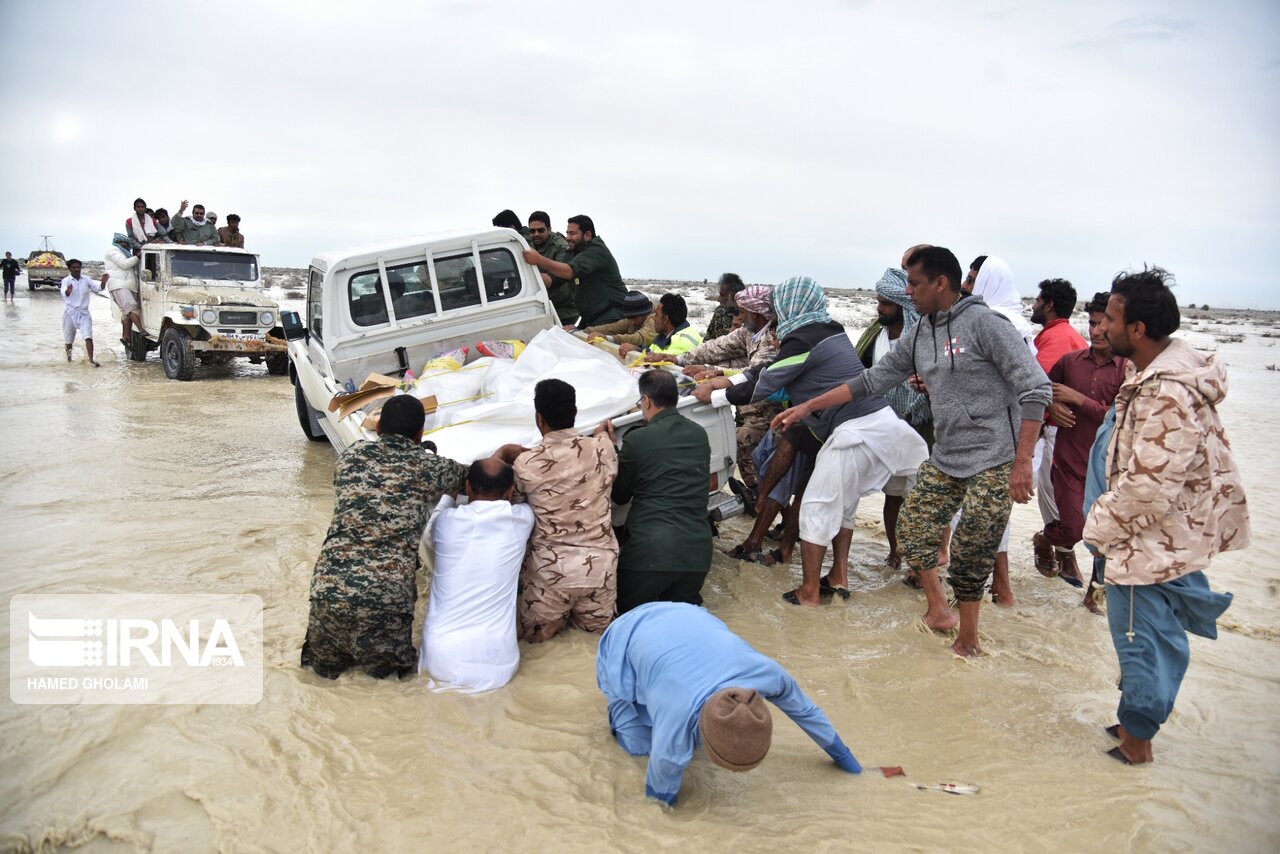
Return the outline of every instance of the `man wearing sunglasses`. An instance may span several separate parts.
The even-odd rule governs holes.
[[[548,214],[543,211],[535,211],[529,216],[528,225],[530,243],[540,255],[553,261],[567,264],[570,256],[570,250],[567,240],[562,234],[552,231]],[[543,270],[541,275],[551,300],[562,325],[576,325],[579,316],[575,302],[572,281],[557,277]]]

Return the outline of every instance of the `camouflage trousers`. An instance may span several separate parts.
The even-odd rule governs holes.
[[[951,544],[948,580],[959,602],[981,601],[1011,509],[1009,482],[1012,462],[988,469],[968,478],[955,478],[940,472],[929,459],[920,467],[914,489],[909,493],[899,515],[897,534],[903,558],[912,571],[931,569],[936,565],[942,530],[959,509],[963,512]]]
[[[616,574],[610,574],[604,584],[591,587],[566,587],[544,583],[535,576],[525,580],[520,591],[517,607],[519,638],[530,643],[537,643],[548,640],[570,625],[587,632],[600,633],[612,622],[616,613]]]
[[[362,667],[368,675],[379,679],[394,675],[405,675],[416,670],[417,655],[412,642],[413,613],[374,608],[320,599],[312,599],[306,636],[301,653],[301,666],[312,668],[320,676],[335,679],[348,668]]]
[[[741,479],[746,486],[754,488],[757,484],[757,471],[752,456],[756,447],[768,431],[772,420],[783,408],[781,403],[773,402],[764,402],[739,408],[736,418],[737,424],[736,434],[737,464]]]

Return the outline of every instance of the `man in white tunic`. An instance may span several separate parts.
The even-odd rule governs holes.
[[[70,274],[61,281],[60,289],[64,303],[63,328],[66,358],[69,363],[72,359],[72,347],[77,331],[84,339],[88,360],[94,367],[101,367],[94,359],[94,347],[92,337],[92,321],[89,310],[90,291],[102,293],[109,277],[104,275],[102,283],[95,282],[91,277],[81,277],[82,263],[77,259],[72,259],[67,263]]]
[[[516,633],[516,597],[520,567],[534,523],[534,513],[527,504],[511,504],[514,481],[512,468],[497,458],[487,458],[471,463],[466,484],[467,505],[455,506],[452,497],[444,496],[428,527],[435,551],[435,565],[419,658],[419,672],[428,672],[434,681],[433,687],[474,692],[493,690],[507,684],[520,665]]]

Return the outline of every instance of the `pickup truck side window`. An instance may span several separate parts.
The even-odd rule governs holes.
[[[513,255],[508,249],[486,249],[480,253],[482,271],[487,300],[490,303],[515,297],[522,291],[520,274]]]
[[[469,254],[434,259],[442,309],[446,311],[477,305],[481,303],[473,256]]]
[[[370,326],[388,323],[388,318],[380,278],[377,269],[352,275],[349,281],[349,304],[352,319],[357,326]]]
[[[322,341],[323,317],[323,274],[315,269],[311,269],[309,279],[307,301],[308,308],[307,312],[308,324],[311,334]]]
[[[144,254],[144,263],[143,282],[154,282],[158,280],[159,258],[157,253],[148,252]]]
[[[424,262],[386,267],[388,285],[392,298],[392,306],[395,317],[399,320],[435,314],[435,306],[428,269]]]

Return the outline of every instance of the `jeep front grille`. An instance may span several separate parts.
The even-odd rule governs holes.
[[[257,312],[253,311],[222,311],[220,314],[220,323],[224,325],[232,325],[239,326],[257,324]]]

